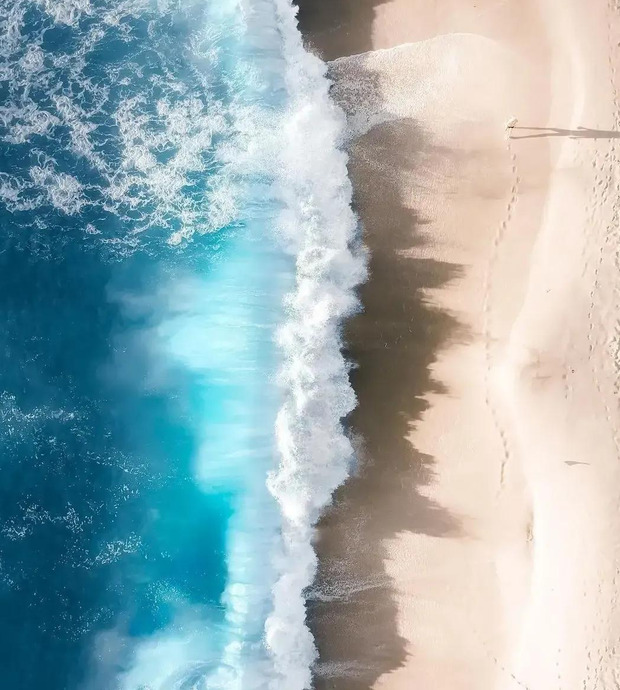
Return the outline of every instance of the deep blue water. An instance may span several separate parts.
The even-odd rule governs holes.
[[[354,452],[341,422],[355,405],[341,343],[342,320],[357,308],[355,288],[365,276],[343,146],[345,118],[330,100],[325,64],[304,51],[291,0],[0,0],[0,403],[0,659],[3,688],[61,690],[303,690],[309,687],[316,649],[306,622],[305,593],[314,578],[313,526],[337,486],[347,477]]]
[[[265,553],[278,525],[276,508],[263,483],[273,459],[273,425],[279,397],[273,384],[276,363],[273,335],[292,268],[267,231],[273,203],[262,192],[265,179],[233,169],[222,147],[237,145],[236,111],[278,103],[278,90],[260,68],[261,51],[250,47],[235,3],[199,2],[49,2],[1,0],[2,70],[0,85],[0,303],[1,333],[0,400],[2,465],[0,487],[0,660],[3,687],[16,689],[151,688],[193,687],[198,678],[217,673],[231,640],[242,641],[239,659],[256,657],[267,605],[261,592],[244,594],[249,611],[243,620],[231,615],[224,591],[246,566],[268,571]],[[236,528],[253,546],[235,561],[231,519],[237,514]],[[245,527],[238,520],[261,510]]]

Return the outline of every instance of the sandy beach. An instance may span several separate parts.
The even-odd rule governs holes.
[[[620,480],[619,425],[620,287],[620,5],[607,0],[300,0],[300,25],[308,47],[329,62],[333,97],[348,114],[350,171],[370,259],[370,279],[360,293],[365,310],[348,324],[347,335],[359,405],[350,423],[359,446],[359,468],[339,492],[317,531],[320,573],[309,603],[309,616],[320,654],[315,687],[342,690],[617,690],[620,686]]]

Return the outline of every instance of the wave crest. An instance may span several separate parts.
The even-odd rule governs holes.
[[[286,319],[277,336],[283,357],[280,379],[284,400],[277,419],[276,432],[280,466],[269,476],[268,486],[281,507],[283,519],[281,548],[275,562],[279,576],[273,591],[273,610],[266,623],[266,639],[275,668],[272,690],[302,690],[311,686],[311,667],[317,655],[306,621],[304,590],[313,583],[317,559],[312,546],[313,527],[322,509],[328,504],[335,489],[347,478],[354,451],[341,422],[357,404],[348,377],[349,368],[342,354],[341,322],[358,308],[355,289],[366,277],[365,253],[358,241],[358,223],[351,208],[352,190],[347,171],[347,156],[341,149],[345,131],[345,116],[330,99],[325,63],[305,51],[297,26],[296,7],[288,0],[275,0],[279,32],[282,36],[288,104],[281,134],[281,152],[277,190],[284,207],[278,228],[296,255],[296,285],[286,299]]]

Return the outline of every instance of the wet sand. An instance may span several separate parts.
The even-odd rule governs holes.
[[[348,114],[350,169],[370,260],[371,277],[360,293],[365,310],[347,326],[349,349],[358,366],[351,377],[360,403],[350,423],[360,446],[358,471],[339,492],[319,528],[316,544],[322,567],[308,609],[320,654],[315,687],[348,690],[387,688],[571,690],[620,687],[620,610],[616,601],[620,579],[620,470],[618,443],[619,258],[618,76],[620,10],[604,1],[516,0],[357,0],[301,0],[300,21],[308,46],[330,62],[333,95]],[[504,126],[513,116],[519,119],[514,130]]]

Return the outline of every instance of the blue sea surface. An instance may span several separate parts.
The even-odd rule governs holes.
[[[0,659],[3,688],[61,690],[303,690],[310,687],[317,651],[306,621],[305,595],[317,569],[312,534],[316,520],[350,470],[354,451],[342,423],[355,404],[342,351],[342,321],[357,308],[355,290],[366,274],[343,147],[346,118],[330,99],[325,64],[304,50],[291,0],[0,0],[0,443]]]
[[[280,395],[273,383],[277,364],[273,333],[282,315],[282,296],[291,283],[292,265],[268,229],[277,205],[269,198],[267,177],[234,166],[235,153],[245,145],[239,119],[278,105],[283,94],[265,64],[278,58],[278,44],[253,46],[237,3],[222,1],[0,0],[0,304],[2,360],[0,372],[0,659],[3,688],[186,690],[211,677],[211,687],[244,687],[240,667],[264,663],[261,641],[269,604],[269,548],[279,528],[278,510],[264,483],[274,457],[273,428]]]

